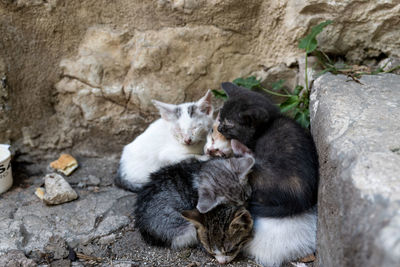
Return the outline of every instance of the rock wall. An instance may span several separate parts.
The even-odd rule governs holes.
[[[356,62],[384,55],[400,57],[400,34],[398,30],[400,5],[397,1],[259,0],[250,1],[230,0],[160,0],[144,1],[120,0],[116,1],[96,0],[77,1],[3,0],[0,4],[0,72],[1,77],[0,96],[0,142],[11,141],[22,155],[50,155],[51,151],[72,150],[79,154],[92,156],[119,153],[122,146],[133,139],[157,116],[148,100],[155,98],[163,101],[177,103],[196,99],[209,88],[218,88],[220,82],[252,74],[264,79],[267,84],[282,76],[287,78],[287,85],[291,87],[298,82],[297,65],[302,53],[297,47],[298,40],[306,34],[312,26],[327,19],[336,21],[325,30],[318,39],[324,51],[345,56],[349,60]]]
[[[320,182],[319,189],[317,249],[318,266],[364,266],[368,267],[383,266],[400,266],[400,184],[399,176],[400,168],[400,143],[398,139],[400,108],[400,76],[392,74],[364,76],[360,79],[361,84],[348,79],[345,75],[326,74],[315,81],[310,103],[312,130],[320,157]]]

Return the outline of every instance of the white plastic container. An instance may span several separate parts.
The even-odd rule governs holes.
[[[11,154],[9,150],[9,145],[1,144],[0,145],[0,194],[5,192],[9,189],[10,189],[13,183],[11,167]]]

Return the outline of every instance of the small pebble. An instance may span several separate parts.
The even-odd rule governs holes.
[[[69,248],[69,252],[68,259],[72,261],[76,261],[77,260],[77,256],[74,250],[75,249]]]
[[[109,244],[115,241],[116,240],[116,236],[115,234],[111,234],[111,235],[101,237],[99,240],[99,243],[103,245]]]

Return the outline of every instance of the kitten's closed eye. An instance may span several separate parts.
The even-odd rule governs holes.
[[[222,122],[218,127],[218,131],[222,133],[226,133],[226,131],[230,131],[229,130],[234,128],[235,127],[234,123],[230,122],[226,120]]]

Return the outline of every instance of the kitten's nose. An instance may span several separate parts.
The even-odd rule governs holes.
[[[207,149],[207,154],[211,156],[216,156],[218,154],[219,150],[218,148],[214,148],[210,149]]]
[[[185,144],[190,145],[192,143],[192,139],[190,138],[185,138],[184,140]]]

